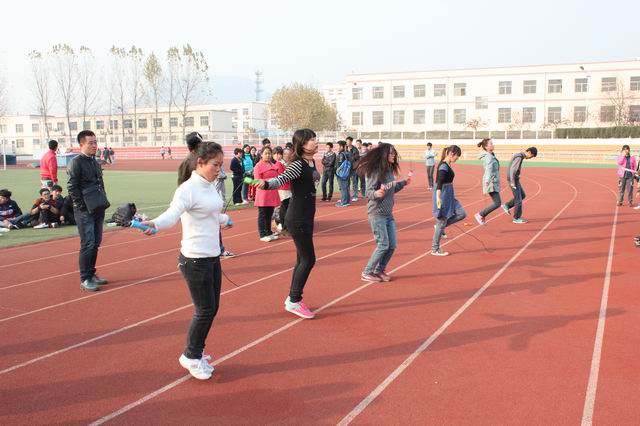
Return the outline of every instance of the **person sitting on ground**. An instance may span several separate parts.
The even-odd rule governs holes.
[[[0,189],[0,229],[17,229],[16,220],[19,217],[23,214],[20,208],[17,203],[11,199],[12,192],[7,189]]]
[[[35,200],[30,211],[31,219],[31,223],[36,223],[33,229],[39,229],[51,227],[57,227],[59,224],[59,210],[56,205],[56,201],[51,196],[50,188],[41,188],[39,192],[40,197]]]
[[[51,190],[51,197],[55,202],[56,207],[59,211],[59,221],[60,225],[75,225],[75,218],[73,212],[73,203],[70,197],[66,197],[62,195],[63,189],[60,185],[54,185]]]

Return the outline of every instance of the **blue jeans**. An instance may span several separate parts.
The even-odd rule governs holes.
[[[352,170],[351,173],[350,177],[352,188],[353,196],[356,197],[358,196],[359,184],[359,180],[360,176],[357,174],[355,170]]]
[[[341,193],[341,201],[339,201],[343,204],[349,204],[350,202],[349,181],[348,179],[344,179],[338,178],[338,181]]]
[[[513,215],[514,219],[519,219],[522,215],[522,207],[523,201],[526,197],[526,194],[524,190],[519,181],[516,181],[515,188],[511,188],[513,195],[513,199],[506,203],[508,208],[514,208],[514,213]]]
[[[451,225],[462,220],[466,217],[466,213],[462,206],[456,202],[457,203],[454,216],[447,219],[446,218],[438,219],[436,221],[436,226],[432,242],[432,250],[437,251],[440,247],[440,241],[446,227]]]
[[[79,266],[81,282],[93,277],[96,273],[96,264],[99,247],[102,241],[103,225],[105,214],[104,210],[92,213],[74,208],[74,216],[77,226],[80,238]]]
[[[397,246],[396,233],[396,225],[393,217],[373,216],[369,216],[369,222],[374,235],[377,246],[370,258],[363,272],[365,274],[384,272]]]

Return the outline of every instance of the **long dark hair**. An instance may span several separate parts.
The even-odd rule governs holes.
[[[452,146],[445,147],[442,151],[440,159],[440,162],[444,162],[444,161],[449,154],[460,156],[462,152],[460,147],[456,145],[450,145]]]
[[[302,159],[304,155],[304,145],[310,140],[316,138],[316,134],[313,130],[306,128],[295,130],[292,139],[293,147],[292,160]]]
[[[380,143],[376,148],[370,151],[363,157],[359,160],[356,171],[361,176],[368,176],[379,173],[382,176],[386,175],[390,170],[394,175],[398,175],[399,171],[399,154],[393,145],[388,143]],[[395,158],[393,162],[389,164],[388,157],[391,152],[395,152]]]

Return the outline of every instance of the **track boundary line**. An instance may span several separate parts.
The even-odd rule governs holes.
[[[176,380],[149,394],[91,423],[90,426],[95,426],[100,425],[133,409],[152,399],[161,394],[166,392],[187,381],[192,377],[189,375],[185,375]],[[217,359],[213,364],[215,366],[248,350],[305,320],[299,318],[291,321],[277,329]],[[349,297],[374,284],[374,282],[369,282],[327,303],[314,311],[316,313],[321,312]],[[467,235],[467,233],[462,233],[450,239],[441,245],[445,246]],[[538,192],[524,202],[527,202],[536,198],[541,191],[541,185],[536,181],[532,179],[538,186]],[[397,271],[414,262],[410,261],[398,267],[394,268],[391,272]],[[430,250],[416,257],[414,261],[422,258],[429,254]],[[501,216],[506,214],[502,212],[489,220],[494,220]],[[477,225],[467,232],[469,233],[479,228],[481,225]],[[484,200],[484,198],[468,205],[474,204]]]
[[[360,414],[394,381],[441,335],[445,332],[448,327],[452,324],[510,267],[530,245],[534,243],[548,228],[574,202],[578,194],[577,188],[569,183],[563,182],[573,188],[574,194],[571,200],[559,211],[522,247],[481,287],[432,334],[388,376],[338,423],[338,426],[344,426],[348,425]],[[403,266],[413,263],[413,260],[402,265]]]

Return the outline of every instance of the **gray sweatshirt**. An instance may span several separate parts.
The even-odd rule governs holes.
[[[519,181],[520,174],[522,163],[525,158],[525,152],[514,154],[511,160],[508,171],[507,177],[509,182],[513,184]]]
[[[392,216],[394,201],[394,197],[395,193],[403,189],[406,184],[405,180],[397,182],[395,180],[392,172],[389,172],[381,178],[378,174],[373,174],[366,177],[366,192],[368,215],[388,217]],[[376,198],[375,192],[383,185],[387,187],[384,197],[380,198]]]

